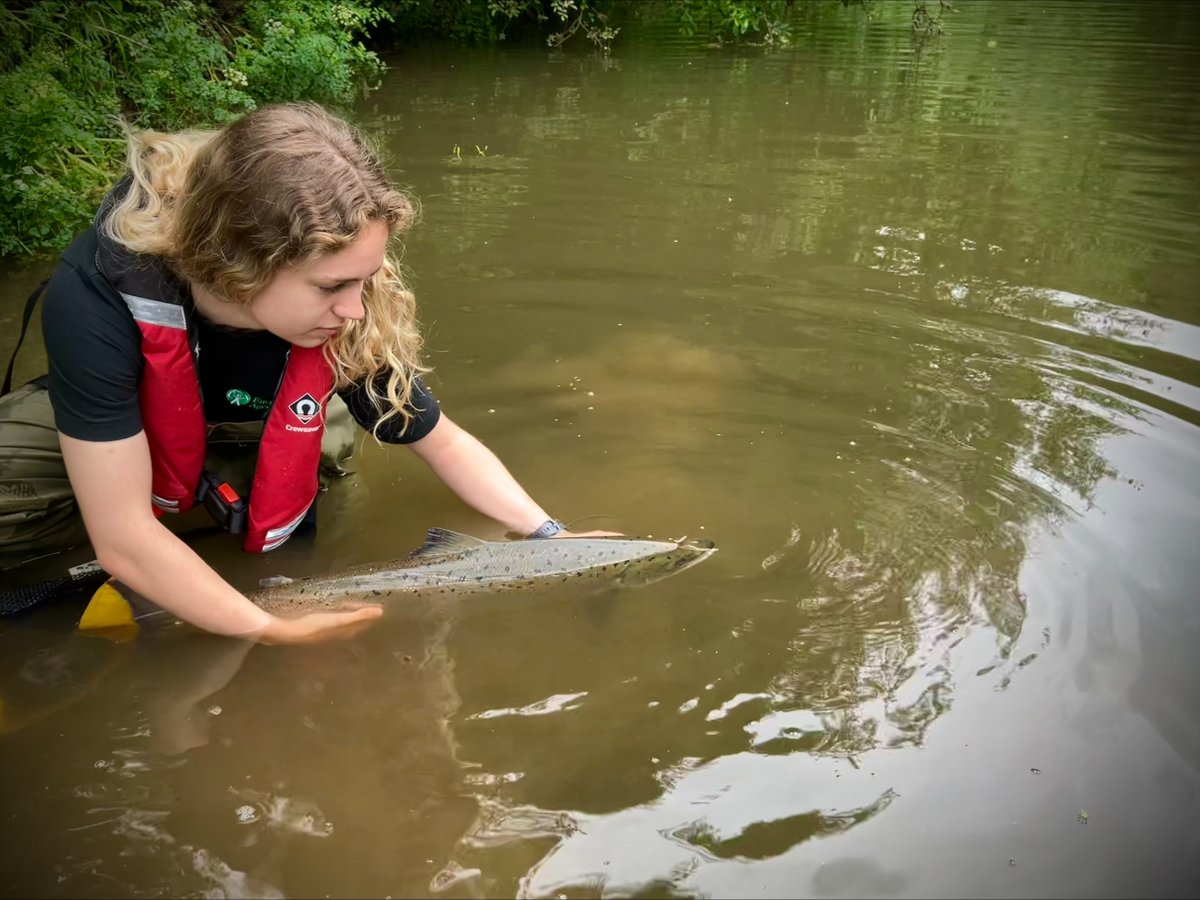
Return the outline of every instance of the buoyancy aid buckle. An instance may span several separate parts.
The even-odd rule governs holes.
[[[210,469],[206,468],[202,471],[197,493],[197,502],[202,503],[216,523],[232,534],[240,535],[245,532],[248,519],[248,502],[226,481]]]

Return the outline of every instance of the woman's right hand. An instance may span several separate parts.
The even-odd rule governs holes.
[[[284,618],[274,615],[256,639],[262,644],[312,644],[353,637],[369,626],[375,620],[381,617],[383,610],[381,606],[368,606],[350,611],[313,612],[294,618]]]

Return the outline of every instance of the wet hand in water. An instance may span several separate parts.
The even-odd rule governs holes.
[[[382,606],[368,606],[350,611],[315,612],[294,618],[283,618],[275,616],[258,637],[259,642],[269,644],[312,644],[353,637],[368,627],[383,614]]]

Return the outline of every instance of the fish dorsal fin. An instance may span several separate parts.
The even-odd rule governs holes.
[[[478,538],[450,530],[435,527],[428,529],[425,543],[410,554],[411,558],[429,560],[449,556],[482,546],[487,542]]]

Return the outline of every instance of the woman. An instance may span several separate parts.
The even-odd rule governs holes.
[[[380,607],[280,619],[254,606],[158,520],[201,502],[254,553],[276,548],[311,516],[332,395],[340,399],[356,421],[382,441],[407,444],[463,501],[521,534],[536,538],[570,534],[529,497],[490,451],[443,414],[423,383],[414,302],[386,248],[391,237],[411,226],[415,211],[408,198],[390,185],[380,160],[354,128],[313,104],[283,104],[260,108],[215,133],[130,135],[129,174],[107,197],[94,222],[66,251],[48,285],[42,321],[50,366],[48,389],[66,473],[98,562],[110,574],[181,618],[212,632],[266,642],[309,642],[351,632],[381,613]],[[248,432],[259,432],[250,503],[208,466],[221,440],[245,441]]]

